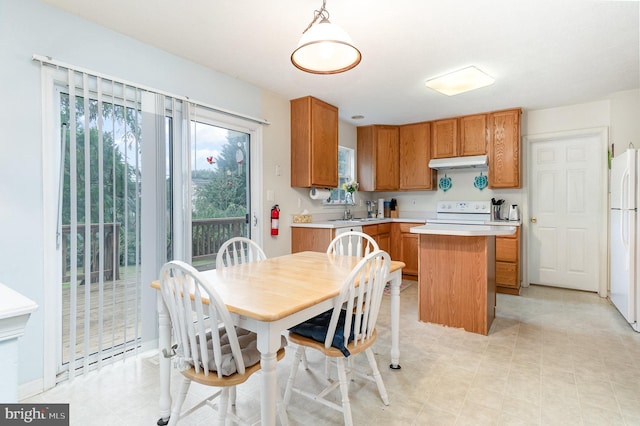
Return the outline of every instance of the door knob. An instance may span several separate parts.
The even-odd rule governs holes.
[[[529,220],[533,223],[536,223],[537,222],[537,218],[535,217],[533,217]]]

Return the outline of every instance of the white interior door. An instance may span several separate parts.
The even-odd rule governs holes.
[[[530,188],[529,223],[529,264],[528,274],[530,283],[590,291],[601,291],[602,272],[606,267],[606,251],[602,252],[603,241],[607,236],[600,231],[607,228],[602,219],[606,214],[606,164],[602,150],[602,134],[566,135],[529,139]]]

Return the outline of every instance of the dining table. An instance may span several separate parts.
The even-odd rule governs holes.
[[[261,425],[275,425],[278,388],[276,370],[276,354],[281,344],[281,335],[289,328],[333,308],[334,299],[339,293],[344,282],[361,258],[306,251],[202,272],[203,277],[215,288],[227,307],[236,325],[257,333],[257,347],[261,355]],[[159,401],[160,417],[158,425],[168,424],[171,406],[170,380],[171,372],[171,360],[162,354],[170,353],[171,341],[171,323],[168,311],[160,292],[158,292],[159,350],[160,397]],[[390,368],[399,369],[400,348],[399,343],[400,291],[404,262],[392,261],[390,266],[389,281],[390,322],[391,334]],[[153,281],[150,287],[160,289],[160,281]]]

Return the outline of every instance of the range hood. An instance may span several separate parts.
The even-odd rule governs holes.
[[[477,168],[486,169],[488,165],[488,160],[487,155],[481,155],[477,156],[471,156],[455,157],[435,159],[430,160],[428,166],[433,169],[440,170],[471,168]]]

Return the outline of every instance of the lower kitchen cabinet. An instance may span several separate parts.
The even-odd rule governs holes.
[[[376,242],[381,250],[385,251],[391,254],[391,223],[385,223],[381,224],[366,225],[362,228],[364,233],[372,237]]]
[[[318,228],[296,227],[291,227],[291,252],[294,253],[306,251],[326,252],[328,247],[334,236],[334,230],[330,228]]]
[[[395,222],[391,223],[372,224],[362,226],[362,231],[373,238],[381,249],[389,253],[392,259],[404,262],[406,266],[403,270],[403,276],[416,280],[418,276],[419,235],[410,233],[411,227],[424,225],[424,222]],[[335,229],[329,228],[291,227],[291,249],[292,253],[307,251],[325,252],[335,235]]]
[[[392,223],[392,244],[391,253],[392,259],[404,262],[406,266],[403,269],[403,275],[417,280],[418,274],[419,240],[419,235],[410,233],[410,228],[412,227],[424,225],[424,223],[408,223],[404,222],[398,223]]]
[[[504,236],[495,237],[495,262],[496,292],[502,293],[518,295],[520,290],[520,227],[518,226],[515,234]]]

